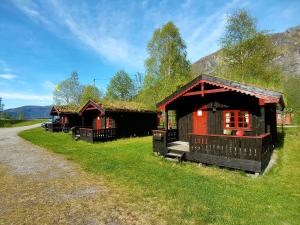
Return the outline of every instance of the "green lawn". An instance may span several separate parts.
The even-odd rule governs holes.
[[[32,125],[34,124],[41,123],[48,121],[47,119],[36,119],[34,120],[1,120],[0,123],[0,128],[2,127],[7,128],[12,127],[16,127]]]
[[[278,160],[276,166],[267,174],[254,179],[242,172],[214,167],[200,167],[194,163],[184,163],[180,164],[167,161],[160,157],[153,155],[151,137],[126,139],[105,143],[91,144],[80,141],[72,141],[70,135],[62,133],[55,133],[45,132],[40,128],[22,132],[20,136],[36,144],[44,147],[56,153],[63,154],[68,160],[73,160],[88,172],[103,178],[109,182],[116,184],[130,196],[128,200],[133,203],[144,202],[139,210],[153,211],[153,215],[162,219],[168,224],[275,224],[300,224],[300,131],[295,129],[288,129],[283,148],[277,150]]]

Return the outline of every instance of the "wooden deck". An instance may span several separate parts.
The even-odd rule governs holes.
[[[109,141],[113,140],[117,138],[116,132],[116,128],[109,128],[95,129],[84,127],[74,127],[70,130],[72,130],[72,133],[73,139],[78,140],[78,139],[93,143],[96,142],[102,142]]]
[[[256,136],[242,136],[209,134],[203,135],[189,134],[189,142],[178,141],[178,136],[175,130],[168,131],[156,130],[153,133],[153,151],[158,153],[166,157],[172,153],[183,154],[183,160],[198,162],[248,171],[255,172],[262,172],[268,164],[273,151],[273,147],[270,134],[268,133]]]
[[[168,150],[173,150],[185,152],[189,152],[189,142],[177,141],[169,143],[168,144]]]

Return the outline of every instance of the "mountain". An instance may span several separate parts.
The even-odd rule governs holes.
[[[23,106],[21,107],[4,110],[4,112],[10,115],[11,117],[16,118],[18,117],[19,113],[24,113],[24,118],[27,119],[33,119],[46,118],[50,118],[49,113],[51,109],[51,106]]]
[[[280,65],[282,65],[283,71],[288,75],[294,75],[300,77],[300,25],[295,27],[288,29],[284,32],[271,34],[269,36],[271,41],[282,50],[282,54],[275,61]],[[216,52],[202,58],[201,58],[192,65],[192,71],[196,74],[209,74],[213,73],[217,64],[220,59],[220,50]]]

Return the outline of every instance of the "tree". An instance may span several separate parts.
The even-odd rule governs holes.
[[[134,84],[132,80],[128,74],[123,70],[121,70],[117,72],[111,80],[108,86],[106,93],[105,98],[113,100],[123,100],[128,101],[132,99],[134,95],[135,90],[134,89]]]
[[[79,82],[79,76],[77,72],[72,72],[69,78],[60,82],[57,86],[56,89],[53,94],[54,96],[54,100],[55,104],[62,105],[78,105],[80,102],[80,98],[82,91],[82,87]]]
[[[134,91],[136,96],[139,92],[140,92],[144,82],[144,77],[142,73],[139,72],[135,74],[134,87]]]
[[[145,61],[146,73],[142,90],[139,96],[140,99],[147,104],[154,106],[156,102],[165,97],[187,82],[191,79],[191,74],[190,63],[187,59],[186,46],[180,35],[178,28],[170,21],[161,28],[156,29],[153,34],[152,38],[148,44],[147,49],[149,56]]]
[[[224,36],[221,39],[221,44],[223,48],[221,52],[221,61],[218,66],[216,74],[223,77],[244,82],[255,84],[276,89],[281,88],[281,69],[275,64],[274,59],[279,56],[279,52],[275,45],[271,42],[266,33],[257,30],[255,19],[251,17],[247,11],[243,10],[238,10],[233,14],[228,17]]]
[[[87,101],[91,99],[91,100],[96,101],[96,102],[100,100],[101,96],[101,94],[98,88],[91,85],[85,85],[87,86],[83,86],[82,91],[82,93],[80,97],[80,104],[82,105],[86,103]]]

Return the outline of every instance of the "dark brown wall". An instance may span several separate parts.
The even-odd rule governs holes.
[[[272,136],[273,144],[277,139],[277,131],[276,114],[276,105],[274,104],[272,105],[267,105],[265,108],[265,112],[266,128],[266,132],[271,133],[271,138]]]
[[[106,112],[106,116],[110,116],[113,120],[117,129],[117,136],[119,137],[142,136],[151,135],[153,130],[157,128],[157,117],[156,113],[144,113],[124,112]]]
[[[276,111],[271,113],[272,115],[267,123],[265,114],[269,116],[271,112],[265,110],[269,110],[269,106],[265,107],[260,107],[259,104],[258,99],[254,97],[242,94],[230,92],[215,94],[210,94],[203,97],[197,96],[182,97],[177,100],[169,105],[168,109],[172,110],[177,109],[177,120],[178,126],[179,140],[188,141],[188,133],[192,133],[193,125],[192,114],[195,104],[206,104],[208,112],[208,134],[223,134],[223,111],[232,109],[233,110],[246,110],[250,111],[251,115],[251,131],[246,131],[246,135],[258,135],[262,134],[266,132],[266,126],[269,126],[272,133],[276,134]]]
[[[82,121],[81,122],[81,117],[77,114],[65,114],[61,113],[60,116],[61,118],[62,116],[66,117],[64,116],[68,117],[68,125],[70,128],[76,126],[80,126]]]
[[[192,122],[192,111],[186,112],[183,110],[179,110],[177,114],[177,124],[179,140],[184,141],[188,141],[188,134],[192,132],[193,127]]]
[[[97,110],[89,110],[91,111],[86,111],[82,113],[82,126],[89,127],[93,127],[94,130],[96,127],[96,119],[99,115],[101,113]]]
[[[104,116],[101,117],[101,128],[105,128],[105,124],[106,117],[112,117],[112,128],[117,128],[117,137],[121,137],[140,136],[151,135],[152,130],[157,129],[157,117],[156,113],[142,113],[126,112],[122,112],[106,111]],[[99,115],[99,111],[95,110],[83,112],[83,122],[84,120],[83,126],[92,127],[96,130],[96,119]]]

